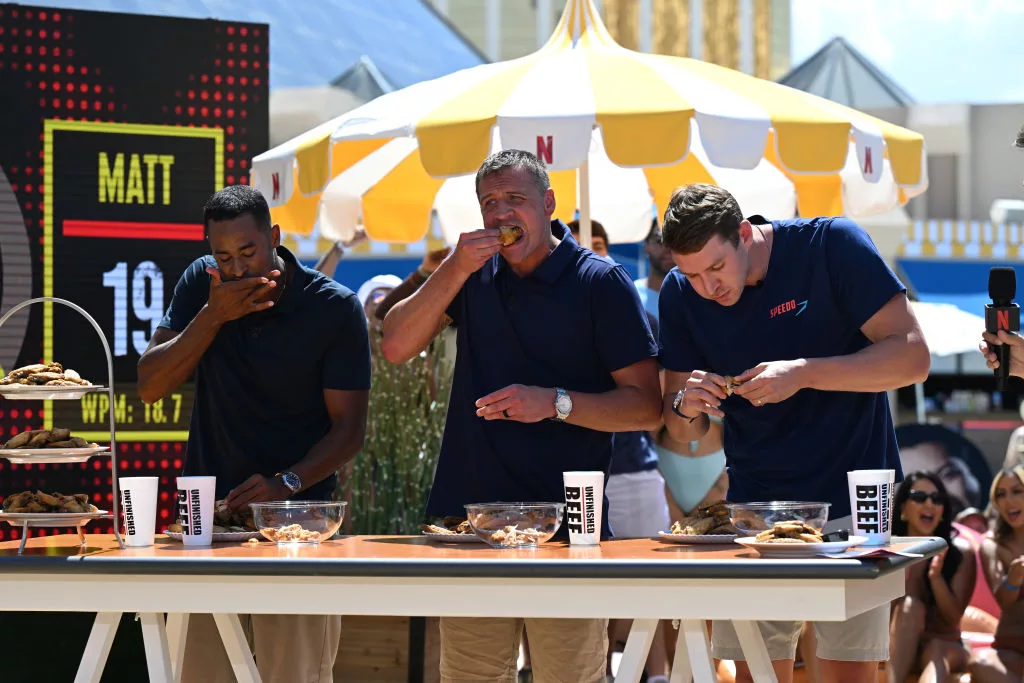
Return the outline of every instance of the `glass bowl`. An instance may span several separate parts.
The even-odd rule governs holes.
[[[464,505],[468,520],[474,532],[492,547],[501,548],[512,548],[535,547],[547,541],[554,536],[561,524],[565,503],[554,503],[496,502],[494,503],[472,504]]]
[[[830,503],[799,501],[770,501],[772,502],[726,503],[732,523],[744,534],[753,535],[773,527],[776,522],[800,521],[820,531],[827,521]]]
[[[279,501],[251,503],[255,524],[260,533],[266,538],[279,544],[313,544],[330,539],[339,529],[342,523],[347,503],[338,501]]]

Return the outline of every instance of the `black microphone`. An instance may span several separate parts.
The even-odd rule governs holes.
[[[992,267],[990,271],[988,286],[989,293],[992,303],[985,306],[986,331],[995,335],[1001,330],[1017,333],[1020,329],[1020,307],[1012,301],[1015,297],[1016,285],[1015,270],[1011,267]],[[1004,392],[1008,387],[1010,363],[1010,347],[1004,344],[994,347],[993,351],[997,354],[999,366],[994,372],[997,382],[997,389]]]

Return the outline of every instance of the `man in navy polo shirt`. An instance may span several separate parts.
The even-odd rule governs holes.
[[[248,510],[248,503],[288,499],[331,500],[339,467],[356,454],[363,444],[370,383],[370,355],[365,315],[355,294],[326,276],[302,266],[280,242],[280,227],[273,225],[264,196],[250,186],[236,185],[219,190],[204,207],[204,225],[213,255],[199,258],[181,276],[166,314],[138,365],[138,392],[147,403],[169,395],[195,372],[196,386],[184,475],[216,475],[216,497],[234,509]],[[330,682],[340,634],[340,616],[272,615],[240,615],[263,681],[286,683],[306,681]],[[236,680],[210,615],[191,615],[182,681],[224,682]]]
[[[457,329],[457,352],[451,396],[441,451],[427,514],[465,516],[464,504],[497,501],[564,501],[563,470],[608,470],[612,432],[657,428],[660,423],[660,395],[655,343],[635,289],[625,269],[579,247],[562,221],[551,221],[556,201],[543,163],[527,151],[505,150],[489,157],[479,169],[475,182],[485,228],[461,234],[458,245],[415,294],[395,306],[386,316],[382,349],[389,362],[404,362],[421,351],[450,323]],[[441,674],[444,681],[514,681],[523,618],[442,618]],[[525,619],[534,671],[537,681],[603,681],[608,620]],[[519,241],[503,248],[498,238],[502,226],[522,231]]]
[[[846,218],[818,218],[767,222],[759,217],[745,220],[734,197],[713,185],[695,184],[676,190],[665,212],[662,235],[676,265],[662,286],[659,305],[661,361],[666,370],[664,419],[672,437],[681,443],[697,439],[708,430],[709,415],[722,416],[729,481],[728,498],[733,501],[810,500],[830,502],[830,526],[849,527],[850,508],[846,472],[857,469],[894,469],[901,480],[899,455],[886,391],[925,380],[931,363],[928,350],[901,283],[885,263],[864,231]],[[815,623],[824,680],[845,682],[876,681],[878,661],[888,659],[888,605],[843,622]],[[760,622],[779,681],[791,681],[800,622]],[[716,658],[744,660],[732,624],[724,621],[712,627]],[[746,665],[739,664],[737,681],[751,680]],[[730,396],[725,375],[741,383]]]

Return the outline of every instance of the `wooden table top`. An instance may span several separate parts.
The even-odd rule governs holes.
[[[649,539],[621,539],[606,541],[595,547],[577,547],[556,540],[532,549],[494,549],[482,543],[445,544],[414,536],[347,536],[316,545],[282,546],[263,541],[256,544],[232,542],[192,548],[159,534],[154,547],[119,550],[113,535],[86,535],[87,547],[81,548],[76,534],[35,537],[28,541],[23,555],[18,555],[18,541],[0,543],[0,569],[1,573],[33,571],[120,574],[225,574],[447,577],[626,578],[708,578],[755,579],[771,578],[868,579],[895,571],[921,559],[893,556],[878,559],[816,558],[769,559],[737,544],[709,545],[684,545]],[[890,548],[930,556],[947,547],[938,538],[898,538]]]

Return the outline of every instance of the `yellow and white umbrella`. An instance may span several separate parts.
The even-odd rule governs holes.
[[[592,192],[588,160],[595,128],[600,129],[603,150],[612,164],[626,168],[658,167],[667,173],[687,160],[697,138],[708,163],[720,169],[754,170],[766,159],[788,177],[833,185],[841,197],[842,183],[828,180],[854,164],[866,184],[878,184],[888,164],[900,203],[927,187],[924,141],[921,135],[795,89],[696,60],[634,52],[618,46],[608,34],[590,0],[570,0],[549,43],[535,53],[519,59],[475,67],[389,93],[254,159],[253,182],[280,210],[284,220],[311,219],[311,209],[330,180],[396,138],[416,138],[415,163],[395,165],[394,172],[413,178],[422,169],[434,182],[435,195],[444,179],[473,173],[492,148],[496,135],[499,147],[534,150],[554,172],[579,168],[580,210],[586,241]],[[363,214],[371,238],[409,241],[422,235],[426,225],[393,226],[386,234],[374,230]],[[292,227],[308,233],[313,222]]]
[[[845,168],[838,174],[800,177],[787,174],[766,158],[752,170],[734,169],[713,166],[702,147],[699,136],[694,136],[685,161],[664,167],[626,168],[613,164],[604,151],[600,129],[595,129],[588,158],[591,216],[603,224],[612,243],[630,243],[644,239],[651,227],[652,201],[662,212],[673,190],[680,185],[695,182],[710,182],[726,188],[735,196],[744,215],[759,214],[773,218],[801,215],[832,215],[861,216],[886,212],[900,205],[899,192],[887,159],[879,182],[867,183],[856,164],[852,148]],[[331,240],[350,239],[360,224],[378,241],[407,242],[422,239],[434,211],[445,242],[453,245],[461,232],[483,227],[475,190],[475,173],[444,179],[432,179],[420,164],[415,138],[398,138],[371,153],[336,176],[322,193],[318,215],[320,234]],[[557,204],[555,217],[569,222],[583,199],[575,171],[554,171],[549,173]],[[501,148],[495,139],[493,149]]]

